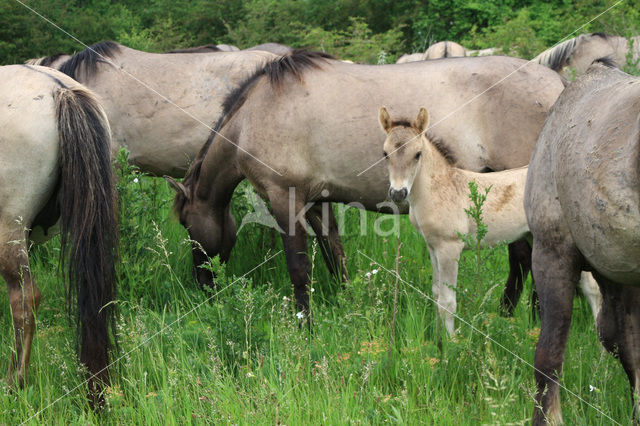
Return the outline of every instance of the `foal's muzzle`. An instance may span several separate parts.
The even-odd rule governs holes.
[[[406,187],[401,188],[403,189],[397,190],[391,186],[389,189],[389,197],[395,202],[400,202],[404,201],[407,197],[408,193],[408,191]]]

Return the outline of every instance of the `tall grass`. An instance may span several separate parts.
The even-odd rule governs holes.
[[[112,382],[106,392],[106,407],[101,412],[91,412],[84,397],[83,376],[74,354],[74,334],[64,304],[64,291],[57,272],[58,240],[31,249],[32,269],[43,294],[27,388],[10,392],[4,380],[0,386],[0,423],[5,424],[275,424],[363,424],[378,423],[427,424],[525,424],[532,414],[534,387],[532,363],[539,325],[530,319],[526,296],[510,319],[496,315],[508,264],[505,246],[482,252],[482,284],[477,287],[475,254],[466,252],[461,259],[458,289],[458,315],[493,341],[459,321],[459,334],[438,349],[435,306],[421,294],[400,280],[394,344],[388,352],[395,279],[383,269],[395,270],[396,237],[383,238],[359,234],[358,212],[350,210],[346,222],[345,244],[351,280],[343,285],[332,280],[320,256],[314,256],[312,280],[313,331],[300,327],[296,312],[279,236],[272,230],[252,223],[242,229],[228,266],[215,265],[219,280],[216,291],[201,290],[192,278],[189,242],[185,231],[171,215],[172,194],[162,180],[145,177],[126,167],[120,170],[122,257],[118,298],[120,351],[111,369]],[[631,410],[627,380],[618,362],[604,353],[598,342],[588,304],[577,298],[562,384],[584,400],[562,391],[565,421],[569,424],[610,424],[590,406],[594,406],[624,423],[629,423]],[[426,247],[406,218],[401,218],[401,278],[430,296],[431,269]],[[9,304],[0,304],[0,370],[6,370],[14,343]],[[234,201],[237,215],[247,211],[242,196]],[[276,253],[276,257],[246,276],[247,272]],[[378,215],[367,214],[369,231]],[[317,247],[310,242],[310,253],[317,253]],[[359,250],[377,262],[370,262]]]

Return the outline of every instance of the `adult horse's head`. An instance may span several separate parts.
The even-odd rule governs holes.
[[[384,143],[383,154],[388,166],[390,186],[389,191],[389,197],[396,202],[402,202],[408,197],[421,164],[423,145],[422,135],[428,126],[429,116],[426,108],[421,108],[414,123],[402,120],[396,121],[392,120],[386,108],[382,106],[379,111],[379,122],[387,137]]]
[[[222,262],[227,262],[236,240],[236,225],[227,203],[223,208],[211,204],[207,196],[198,193],[197,182],[200,172],[201,163],[196,163],[182,182],[177,182],[173,178],[165,176],[171,188],[176,191],[174,209],[182,225],[187,229],[191,242],[194,267],[193,274],[201,286],[214,287],[214,274],[206,266],[211,258],[219,255]]]

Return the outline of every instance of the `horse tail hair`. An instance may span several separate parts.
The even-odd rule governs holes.
[[[110,151],[111,145],[110,128],[106,115],[94,95],[85,88],[60,88],[55,94],[56,114],[60,144],[61,174],[61,265],[67,286],[67,301],[71,312],[75,312],[80,360],[89,369],[89,392],[95,395],[107,378],[107,365],[112,347],[117,344],[115,337],[115,309],[113,303],[116,291],[115,262],[117,258],[117,246],[119,240],[115,193]]]

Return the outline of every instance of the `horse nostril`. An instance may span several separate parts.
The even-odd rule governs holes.
[[[408,191],[406,187],[404,187],[400,190],[397,190],[391,187],[389,190],[389,196],[392,200],[396,202],[400,202],[405,200],[408,194]]]

